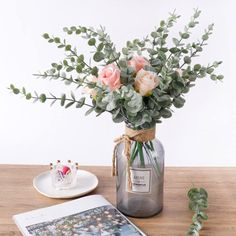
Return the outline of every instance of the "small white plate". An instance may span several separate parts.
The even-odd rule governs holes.
[[[53,187],[51,178],[50,171],[44,172],[37,176],[33,179],[33,185],[36,190],[43,195],[48,197],[51,198],[72,198],[81,196],[86,194],[90,192],[96,188],[98,184],[98,180],[96,176],[93,174],[87,171],[83,170],[78,170],[77,173],[77,184],[72,188],[64,190],[58,190]]]

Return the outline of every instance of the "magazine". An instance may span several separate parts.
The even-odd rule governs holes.
[[[142,232],[123,215],[103,197],[100,195],[92,195],[49,207],[35,210],[13,216],[14,220],[21,232],[25,236],[144,236],[146,235]]]

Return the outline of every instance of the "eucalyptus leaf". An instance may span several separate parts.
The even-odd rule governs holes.
[[[173,103],[176,108],[180,108],[184,106],[185,100],[185,99],[179,96],[179,97],[173,99]]]
[[[66,95],[64,93],[61,97],[61,106],[64,106],[66,98]]]
[[[41,94],[39,98],[42,103],[44,103],[46,100],[47,99],[45,94]]]
[[[93,112],[94,111],[94,107],[90,108],[90,109],[86,111],[85,116],[86,116]]]
[[[93,57],[94,61],[98,62],[102,61],[105,57],[105,56],[101,51],[100,53],[99,51],[95,53]]]
[[[76,108],[80,108],[84,105],[85,101],[85,97],[81,97],[79,100],[78,102],[77,100]]]
[[[67,104],[65,107],[65,108],[69,108],[71,106],[76,102],[74,101],[72,101],[68,103]]]

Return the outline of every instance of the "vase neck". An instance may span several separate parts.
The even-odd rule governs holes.
[[[141,142],[145,142],[150,141],[154,139],[155,139],[156,127],[155,125],[153,128],[148,129],[136,130],[129,128],[126,126],[125,129],[125,135],[127,135],[131,140]]]

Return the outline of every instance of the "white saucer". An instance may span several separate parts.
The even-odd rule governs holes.
[[[93,174],[87,171],[83,170],[78,170],[77,173],[77,184],[72,188],[64,190],[58,190],[53,187],[51,178],[50,173],[49,171],[41,173],[40,175],[36,176],[33,180],[33,185],[36,190],[43,195],[48,197],[51,198],[72,198],[81,196],[86,194],[90,192],[96,188],[98,184],[98,180],[96,176]]]

